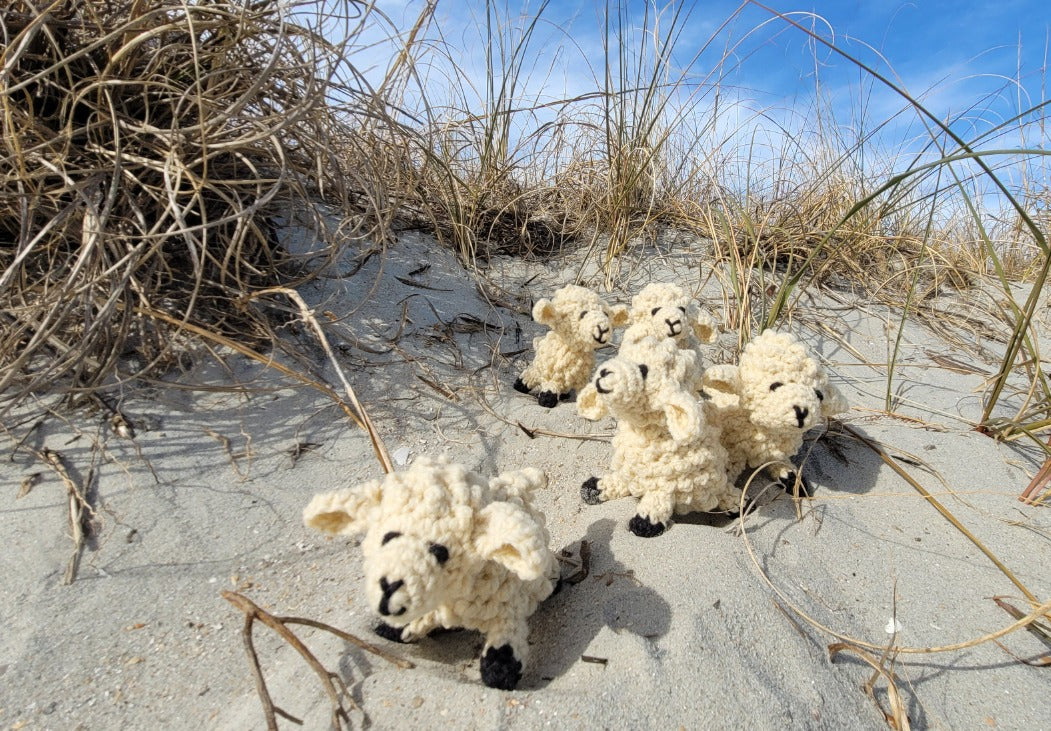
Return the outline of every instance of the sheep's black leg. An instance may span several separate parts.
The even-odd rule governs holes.
[[[499,647],[490,647],[480,659],[481,679],[486,686],[503,690],[514,690],[522,676],[522,662],[515,658],[513,649],[508,643]]]
[[[402,638],[402,634],[405,628],[396,628],[382,621],[374,628],[374,632],[379,636],[390,641],[401,643],[406,641]]]
[[[455,633],[464,631],[465,627],[454,627],[448,628],[439,626],[429,631],[426,635],[430,638],[435,638],[447,634]]]
[[[548,391],[541,391],[538,396],[537,400],[539,405],[546,408],[554,408],[558,403],[558,397],[554,392]]]
[[[744,509],[743,513],[747,514],[751,513],[756,503],[751,497],[745,500]],[[742,510],[737,509],[732,510],[727,510],[724,514],[729,518],[733,520],[740,518]]]
[[[517,391],[526,394],[530,394],[530,388],[525,384],[523,380],[519,377],[514,381],[513,388]]]
[[[582,499],[586,504],[595,505],[601,503],[601,491],[598,485],[598,478],[593,476],[584,482],[581,487],[581,495]]]
[[[743,507],[743,512],[746,514],[750,513],[756,507],[756,502],[754,498],[747,496],[746,495]],[[736,508],[723,510],[725,515],[731,519],[736,520],[741,516],[742,510]],[[735,504],[740,504],[739,500],[735,500]]]
[[[558,395],[558,401],[562,402],[570,400],[574,394],[573,390],[567,391],[569,392],[562,393]]]
[[[794,495],[797,478],[797,472],[793,470],[788,472],[784,477],[779,480],[779,483],[785,492],[790,495]],[[813,494],[813,489],[806,477],[802,473],[798,473],[799,477],[799,493],[800,497],[811,497]]]
[[[629,530],[634,534],[640,537],[646,538],[653,537],[660,535],[666,531],[668,526],[663,523],[653,523],[646,517],[639,515],[635,515],[630,520],[628,526]]]

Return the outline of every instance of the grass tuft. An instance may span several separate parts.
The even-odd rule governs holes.
[[[64,387],[72,393],[92,391],[173,366],[186,343],[181,326],[191,325],[250,344],[270,337],[267,314],[256,308],[232,306],[260,288],[300,283],[314,275],[344,244],[323,222],[329,209],[359,213],[363,231],[386,215],[377,198],[347,184],[355,179],[328,153],[346,141],[346,127],[329,103],[346,50],[325,40],[319,29],[326,19],[305,15],[296,3],[54,2],[42,13],[33,4],[17,0],[1,10],[0,145],[0,266],[0,389],[9,405],[35,391]],[[275,232],[294,212],[300,222],[315,228],[325,241],[307,256],[293,254],[280,244]],[[165,319],[143,315],[150,310],[165,313]],[[298,23],[311,17],[314,28]]]

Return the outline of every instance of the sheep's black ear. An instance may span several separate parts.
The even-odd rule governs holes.
[[[449,550],[443,545],[436,543],[430,545],[428,550],[430,554],[434,556],[439,564],[439,565],[443,565],[449,560]]]
[[[644,381],[648,374],[649,367],[645,364],[639,364],[639,370]]]

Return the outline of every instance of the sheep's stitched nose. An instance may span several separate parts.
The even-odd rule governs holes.
[[[612,328],[604,328],[600,325],[596,326],[596,331],[593,336],[596,341],[601,344],[607,342],[607,336],[611,329]]]
[[[381,577],[379,582],[382,592],[382,598],[378,609],[380,614],[384,616],[398,616],[406,612],[406,607],[402,607],[398,611],[391,613],[389,603],[391,598],[404,584],[404,580],[398,580],[392,583],[388,582],[385,577]]]
[[[680,319],[673,320],[665,318],[665,322],[668,326],[669,330],[669,335],[673,337],[679,335],[682,331],[682,323]]]
[[[602,368],[599,372],[599,376],[595,380],[595,387],[597,392],[601,394],[606,394],[611,393],[611,389],[604,388],[601,384],[601,379],[611,374],[610,370],[606,368]]]
[[[809,409],[805,407],[801,409],[798,405],[793,405],[793,407],[799,428],[804,428],[805,420],[809,414]]]

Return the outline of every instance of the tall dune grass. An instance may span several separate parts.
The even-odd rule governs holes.
[[[176,2],[57,3],[44,15],[23,1],[2,12],[1,131],[7,174],[0,185],[0,389],[16,398],[56,383],[87,392],[170,362],[176,342],[169,318],[248,340],[272,337],[266,316],[249,306],[252,291],[299,282],[324,267],[325,256],[298,261],[274,243],[273,231],[291,207],[318,221],[333,209],[355,223],[352,236],[330,237],[329,257],[353,238],[387,239],[394,220],[430,230],[468,265],[482,267],[496,253],[542,257],[575,245],[596,256],[613,286],[625,255],[669,226],[691,231],[711,242],[705,269],[720,277],[728,290],[726,318],[743,343],[752,331],[783,322],[806,286],[852,286],[913,316],[942,292],[994,281],[1008,303],[999,316],[1005,353],[980,421],[990,433],[1030,437],[1051,415],[1051,393],[1032,322],[1048,269],[1047,100],[1027,98],[1018,78],[1015,116],[962,136],[958,122],[981,115],[982,98],[955,119],[942,119],[884,69],[876,69],[837,45],[814,15],[783,15],[748,2],[699,38],[693,25],[699,6],[682,2],[608,3],[575,22],[594,26],[601,48],[584,49],[550,20],[549,2],[520,7],[488,0],[476,9],[477,38],[446,38],[440,4],[426,3],[400,28],[369,4],[346,1],[251,4],[210,0],[190,5]],[[760,44],[805,40],[813,58],[808,105],[763,104],[737,85],[738,73]],[[849,119],[826,96],[821,62],[829,53],[858,70]],[[1022,363],[1034,384],[1010,419],[998,412],[1010,375]],[[877,88],[897,94],[901,106],[886,118],[875,118],[868,102]],[[886,130],[910,116],[920,136],[894,141]],[[389,50],[372,71],[355,66],[355,59],[376,58],[380,46]],[[143,366],[131,373],[121,364],[130,351]],[[1017,279],[1032,282],[1031,297],[1018,297]]]
[[[522,91],[518,98],[479,93],[463,80],[441,106],[442,129],[456,130],[460,145],[436,135],[417,137],[428,165],[456,172],[457,206],[449,206],[448,185],[424,185],[420,200],[440,229],[442,220],[461,242],[474,231],[465,261],[484,261],[487,252],[514,250],[515,236],[495,238],[491,219],[461,215],[460,201],[485,199],[488,209],[504,212],[526,208],[566,223],[558,240],[588,247],[599,256],[609,286],[615,285],[622,255],[661,226],[678,226],[711,240],[714,259],[709,263],[730,290],[728,321],[743,341],[758,328],[777,325],[790,315],[797,295],[809,285],[851,286],[899,308],[906,318],[943,292],[963,290],[991,277],[1010,303],[999,324],[1006,347],[1000,375],[978,420],[990,432],[1024,428],[1025,415],[1033,412],[1032,398],[1012,421],[992,416],[1015,363],[1028,363],[1036,394],[1048,393],[1031,324],[1047,265],[1046,150],[1034,143],[1046,127],[1046,102],[1019,97],[1015,116],[965,137],[956,131],[965,120],[982,117],[983,98],[954,118],[941,119],[884,70],[880,71],[826,39],[816,15],[784,15],[747,2],[704,39],[687,32],[694,4],[649,2],[636,6],[607,2],[593,20],[603,47],[599,65],[566,39],[558,52],[589,71],[591,87],[570,91],[551,78],[551,67],[532,77],[536,59],[518,50],[532,47],[548,6],[542,3],[528,21],[491,2],[485,4],[486,37],[492,39],[494,17],[514,39],[500,64],[486,63],[481,88]],[[784,33],[806,40],[814,57],[810,107],[788,109],[751,104],[733,85],[734,75],[756,46]],[[825,95],[819,58],[830,54],[857,68],[860,79],[848,121]],[[448,80],[473,78],[448,47],[423,48],[413,52]],[[889,119],[873,118],[867,101],[876,90],[897,95],[901,105]],[[887,129],[907,116],[918,136],[889,142]],[[1033,298],[1019,302],[1012,280],[1033,281]],[[767,15],[747,25],[746,12],[758,8]],[[501,151],[498,177],[494,178],[491,150]],[[541,253],[522,236],[520,253]],[[703,54],[720,47],[720,59]]]

